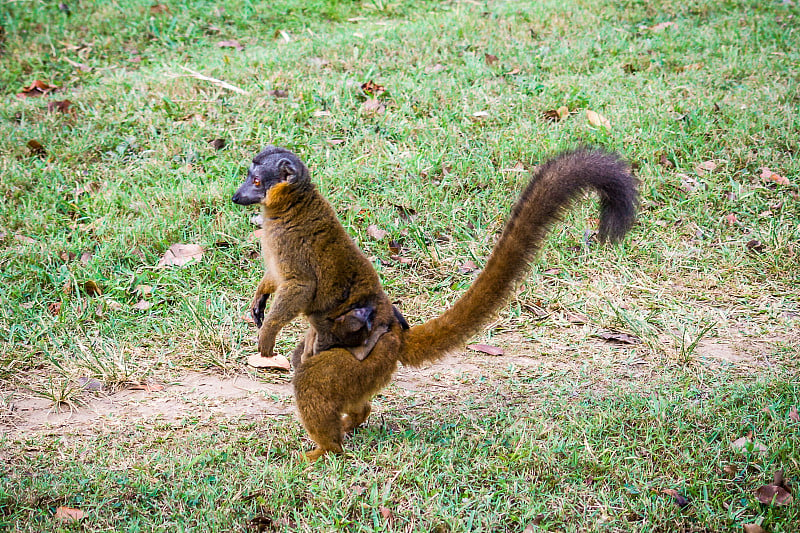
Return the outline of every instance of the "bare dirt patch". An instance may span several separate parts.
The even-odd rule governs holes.
[[[152,421],[175,422],[189,417],[230,419],[246,417],[291,415],[295,412],[289,375],[268,374],[227,376],[196,372],[192,372],[163,384],[163,390],[154,391],[125,389],[117,392],[82,392],[78,406],[56,408],[51,401],[20,390],[0,390],[0,433],[13,438],[43,432],[59,434]],[[520,369],[525,372],[544,374],[574,370],[590,365],[597,368],[598,388],[603,388],[603,380],[636,382],[658,373],[664,363],[664,358],[637,352],[635,347],[592,343],[573,346],[563,351],[539,353],[531,343],[521,343],[514,337],[499,336],[492,341],[505,349],[505,354],[498,356],[469,352],[448,356],[436,363],[422,368],[400,368],[387,395],[413,396],[422,391],[461,395],[486,387],[495,387],[505,373]],[[751,339],[731,335],[700,341],[692,359],[706,367],[738,368],[745,372],[769,366],[771,361],[800,345],[800,339],[796,335]]]
[[[15,391],[7,398],[0,417],[0,432],[14,436],[43,431],[60,433],[95,426],[113,426],[121,424],[133,424],[145,420],[160,420],[171,422],[190,416],[209,418],[216,416],[233,417],[264,415],[286,415],[294,411],[291,402],[291,385],[287,383],[266,383],[246,375],[239,375],[231,377],[200,373],[191,373],[167,384],[159,391],[132,390],[128,389],[113,393],[100,393],[92,396],[84,395],[79,406],[56,408],[50,400]]]

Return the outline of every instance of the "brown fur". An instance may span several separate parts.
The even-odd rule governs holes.
[[[275,293],[275,299],[259,333],[259,346],[263,355],[271,354],[277,331],[297,314],[305,314],[314,329],[325,328],[328,320],[340,316],[356,305],[374,305],[376,326],[385,326],[389,330],[380,336],[368,357],[359,362],[348,350],[337,346],[300,361],[293,380],[298,410],[302,421],[318,448],[306,454],[311,461],[328,452],[342,452],[342,435],[360,424],[370,415],[370,398],[390,381],[399,361],[412,367],[436,360],[456,349],[483,327],[508,297],[517,281],[524,277],[549,228],[577,195],[588,188],[597,191],[601,200],[600,238],[620,239],[635,219],[636,183],[626,164],[613,154],[597,150],[581,149],[558,156],[539,168],[513,208],[509,220],[481,274],[461,298],[439,317],[406,330],[392,312],[392,307],[371,264],[350,239],[329,204],[314,189],[304,165],[291,152],[269,146],[256,157],[248,175],[248,181],[260,173],[270,180],[260,201],[263,209],[265,234],[262,245],[269,270],[257,289],[253,310],[265,301],[264,295]],[[293,175],[280,170],[288,165]],[[249,184],[246,180],[237,195]]]

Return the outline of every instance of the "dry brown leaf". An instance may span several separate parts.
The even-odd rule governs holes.
[[[171,246],[158,262],[157,268],[161,268],[173,266],[181,267],[194,261],[198,261],[202,259],[204,250],[200,245],[192,244],[184,244],[176,243]]]
[[[159,392],[164,390],[164,386],[160,384],[154,383],[138,383],[136,384],[132,384],[127,387],[130,390],[139,390],[147,392]]]
[[[365,101],[362,105],[362,111],[367,114],[383,114],[385,111],[385,105],[379,100],[375,98],[370,98]]]
[[[731,447],[734,451],[741,452],[752,452],[754,453],[767,451],[767,447],[759,442],[752,440],[752,435],[751,433],[746,436],[741,437],[735,440],[731,443]]]
[[[385,92],[385,87],[376,83],[372,80],[369,80],[361,85],[361,89],[364,93],[372,98],[376,98]]]
[[[468,274],[474,272],[478,270],[478,266],[471,260],[466,260],[458,269],[459,273],[464,274]]]
[[[55,518],[58,519],[68,521],[77,521],[82,520],[86,516],[85,512],[78,509],[71,508],[63,506],[58,506],[55,511]]]
[[[761,486],[755,492],[757,498],[761,503],[766,505],[783,506],[791,504],[793,499],[790,489],[785,482],[783,471],[779,470],[775,472],[773,483]]]
[[[608,130],[611,130],[611,124],[609,120],[601,114],[591,110],[586,110],[587,119],[588,123],[592,126],[598,128],[602,127]]]
[[[379,511],[384,520],[391,521],[395,518],[394,517],[392,510],[384,506],[380,506]]]
[[[718,166],[715,161],[710,160],[708,161],[702,162],[695,166],[695,171],[700,175],[702,175],[706,172],[711,172],[715,170]]]
[[[756,524],[744,524],[743,527],[744,533],[766,533],[766,531],[760,526]]]
[[[798,413],[798,410],[796,406],[792,406],[789,411],[788,414],[788,418],[793,421],[796,422],[800,422],[800,413]]]
[[[216,150],[220,150],[226,146],[226,140],[221,138],[216,138],[218,139],[213,139],[208,141],[208,143],[212,148]]]
[[[367,227],[367,235],[372,238],[380,241],[388,235],[388,232],[384,230],[373,224]]]
[[[502,348],[495,346],[486,344],[482,344],[472,344],[467,346],[468,349],[490,355],[497,356],[504,355],[504,351]]]
[[[134,287],[134,292],[139,294],[143,296],[147,296],[151,294],[153,291],[153,287],[150,285],[143,284],[139,284]]]
[[[23,235],[19,234],[15,234],[14,236],[14,240],[22,244],[24,244],[29,245],[34,244],[38,241],[30,237]]]
[[[16,95],[21,98],[22,98],[43,96],[60,88],[40,80],[35,80],[31,85],[22,88],[21,92]]]
[[[660,32],[670,27],[676,26],[677,24],[673,21],[666,21],[654,25],[648,28],[648,30],[655,32]]]
[[[151,14],[156,15],[167,14],[171,11],[168,6],[163,4],[156,3],[151,5],[149,9]]]
[[[60,314],[62,306],[62,302],[52,302],[47,305],[48,312],[53,316],[57,316]]]
[[[92,296],[97,296],[102,295],[102,290],[96,282],[92,280],[88,280],[83,283],[83,288],[87,295]]]
[[[85,377],[81,377],[77,379],[78,384],[85,390],[92,391],[101,391],[103,388],[103,384],[99,380],[92,378]]]
[[[686,507],[689,503],[688,499],[680,494],[677,490],[673,489],[662,489],[660,493],[666,494],[672,497],[676,505],[681,508]]]
[[[221,48],[234,48],[239,51],[243,50],[245,48],[236,40],[224,40],[217,43],[217,46]]]
[[[498,57],[495,55],[487,53],[485,53],[484,56],[486,64],[490,66],[495,64],[498,60]]]
[[[388,242],[388,246],[389,250],[392,255],[397,256],[401,253],[402,247],[400,243],[394,240],[392,240]]]
[[[34,139],[32,139],[27,142],[27,146],[33,156],[38,156],[42,157],[47,155],[47,151],[41,143]]]
[[[780,185],[790,186],[791,182],[787,178],[776,173],[771,171],[768,167],[762,167],[762,172],[760,176],[763,179],[768,179]]]
[[[505,75],[516,75],[521,73],[521,69],[516,67],[511,70],[505,73]]]
[[[289,94],[288,90],[276,89],[269,90],[267,94],[275,98],[286,98],[290,95]]]
[[[735,225],[738,221],[736,214],[732,213],[729,214],[725,216],[725,220],[728,225]]]
[[[48,112],[51,113],[57,112],[64,113],[69,113],[71,110],[72,102],[67,99],[60,101],[54,101],[48,102],[47,107]]]
[[[738,473],[738,467],[730,464],[723,467],[723,472],[730,476],[736,476]]]
[[[137,310],[144,311],[148,310],[152,307],[152,303],[142,299],[132,306],[132,308]]]
[[[288,371],[291,365],[287,358],[281,355],[276,355],[272,357],[268,358],[263,357],[259,354],[254,354],[249,356],[247,361],[248,365],[257,368],[264,368],[284,370]]]
[[[751,251],[759,253],[763,253],[766,249],[766,247],[761,241],[754,239],[746,242],[746,248]]]
[[[88,251],[83,251],[79,259],[82,264],[82,265],[86,266],[89,262],[92,257],[92,253]]]
[[[597,338],[598,337],[608,342],[623,344],[637,344],[641,343],[641,339],[633,335],[628,334],[619,332],[611,331],[604,331],[597,334]]]
[[[119,302],[112,300],[107,300],[106,304],[107,304],[108,308],[114,311],[119,311],[123,309],[123,305]]]

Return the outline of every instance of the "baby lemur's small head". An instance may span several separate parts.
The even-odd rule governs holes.
[[[238,189],[232,198],[233,202],[242,205],[249,205],[262,202],[267,196],[268,191],[273,187],[282,183],[299,189],[306,188],[310,183],[308,169],[300,159],[292,152],[283,148],[269,145],[253,158],[253,162],[248,170],[247,177],[244,182]]]

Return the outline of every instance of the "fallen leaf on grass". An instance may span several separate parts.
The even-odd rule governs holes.
[[[99,380],[92,378],[84,377],[80,377],[77,381],[80,386],[85,390],[92,391],[101,391],[103,388],[103,384]]]
[[[193,261],[198,261],[202,259],[204,250],[200,245],[192,244],[184,244],[176,243],[171,246],[158,262],[157,268],[162,268],[170,266],[176,266],[181,267]]]
[[[139,300],[136,304],[132,305],[132,308],[136,310],[145,311],[151,308],[152,307],[152,303],[142,299],[143,300]]]
[[[779,470],[775,472],[773,483],[761,486],[755,491],[757,498],[761,503],[766,505],[783,506],[791,504],[793,500],[792,495],[788,486],[785,482],[783,471]]]
[[[62,520],[71,521],[77,521],[82,520],[86,516],[85,512],[78,509],[68,508],[70,507],[58,506],[55,511],[55,518]]]
[[[386,109],[384,104],[379,100],[375,98],[370,98],[365,101],[362,105],[362,111],[367,114],[377,114],[379,115],[384,113]]]
[[[30,151],[32,156],[38,156],[42,157],[47,155],[47,151],[44,147],[39,141],[32,139],[27,142],[27,146]]]
[[[276,355],[272,357],[268,358],[263,357],[259,354],[250,355],[247,360],[248,365],[257,368],[267,368],[284,370],[288,371],[290,368],[290,363],[287,358],[281,355]]]
[[[501,348],[496,346],[485,344],[472,344],[467,346],[468,349],[490,355],[497,356],[504,355],[504,350]]]
[[[611,124],[609,120],[601,114],[591,110],[587,110],[586,113],[588,123],[592,126],[597,128],[601,127],[611,131]]]
[[[716,162],[710,160],[708,161],[702,162],[695,166],[695,170],[698,174],[702,176],[706,172],[711,172],[715,170],[718,166]]]
[[[647,28],[649,30],[655,32],[660,32],[670,27],[677,26],[676,22],[672,21],[666,21],[664,22],[658,23],[652,26]]]
[[[566,119],[569,115],[569,110],[567,106],[560,106],[559,108],[547,110],[543,112],[544,118],[550,121],[555,122],[560,121]]]
[[[287,98],[289,94],[288,90],[274,89],[269,91],[268,90],[267,94],[275,98]]]
[[[768,167],[761,167],[762,172],[759,176],[763,179],[768,179],[780,185],[790,186],[791,182],[787,178],[776,173],[771,171]]]
[[[135,286],[133,290],[134,292],[144,296],[150,295],[153,291],[153,286],[144,284],[140,284]]]
[[[766,249],[765,245],[761,241],[753,239],[746,243],[746,248],[751,251],[759,253],[763,253]]]
[[[148,392],[159,392],[164,390],[164,386],[156,383],[140,383],[136,384],[132,384],[128,386],[128,390],[138,390]]]
[[[384,520],[391,521],[389,522],[393,521],[394,517],[393,512],[388,508],[384,506],[380,506],[379,511]]]
[[[53,316],[57,316],[61,313],[62,303],[60,302],[52,302],[47,305],[48,312]]]
[[[734,225],[738,222],[736,214],[732,213],[729,214],[725,216],[725,220],[728,225]]]
[[[48,102],[47,107],[48,112],[51,113],[57,112],[64,113],[68,113],[71,111],[72,103],[70,100],[66,99],[61,101],[54,101]]]
[[[221,138],[216,138],[218,139],[213,139],[208,141],[208,143],[212,148],[216,150],[220,150],[226,146],[226,140]]]
[[[679,173],[675,176],[680,178],[681,182],[680,188],[686,192],[690,193],[698,189],[705,189],[707,184],[685,174]]]
[[[752,440],[752,431],[748,435],[738,438],[731,443],[731,448],[735,451],[744,453],[745,452],[763,452],[767,451],[767,447],[759,442]]]
[[[792,406],[789,411],[788,416],[789,419],[795,422],[800,422],[800,413],[798,413],[798,410],[796,406]]]
[[[637,344],[641,343],[641,339],[635,336],[628,334],[619,332],[609,331],[604,331],[597,334],[596,336],[606,341],[621,344]]]
[[[368,488],[362,485],[352,485],[349,489],[352,494],[356,496],[360,496],[366,493]]]
[[[43,96],[60,88],[40,80],[35,80],[31,85],[22,88],[21,92],[17,94],[18,97],[23,98]]]
[[[151,14],[156,15],[167,14],[171,11],[168,6],[163,4],[156,3],[151,5],[149,9]]]
[[[486,64],[490,66],[495,64],[498,61],[498,57],[495,55],[487,53],[486,54],[485,52],[484,57]]]
[[[66,57],[62,58],[69,64],[75,68],[83,72],[91,72],[93,68],[83,63],[77,62],[70,59]]]
[[[734,465],[729,464],[722,468],[723,472],[730,476],[735,477],[738,473],[738,468]]]
[[[388,235],[388,232],[384,230],[373,224],[367,227],[367,235],[372,238],[380,241]]]
[[[221,48],[234,48],[239,51],[243,50],[244,48],[238,41],[234,40],[225,40],[217,43],[217,46]]]
[[[23,235],[19,234],[15,234],[14,236],[14,240],[22,244],[26,244],[29,245],[34,244],[38,241],[30,237]]]
[[[529,523],[526,526],[523,531],[523,533],[533,533],[539,530],[538,528],[543,520],[545,515],[539,514]]]
[[[83,288],[88,296],[97,296],[102,295],[102,290],[95,281],[91,280],[84,281]]]
[[[478,266],[471,260],[466,260],[463,264],[459,266],[458,271],[462,274],[468,274],[474,272],[478,270]]]
[[[385,92],[385,87],[376,83],[372,80],[369,80],[361,85],[361,90],[368,96],[372,98],[376,98]]]
[[[744,533],[766,533],[766,531],[760,526],[756,524],[744,524],[743,527]]]
[[[673,489],[662,489],[660,493],[666,494],[672,497],[675,503],[678,507],[683,508],[689,504],[689,500],[685,497],[680,494],[677,490]]]

